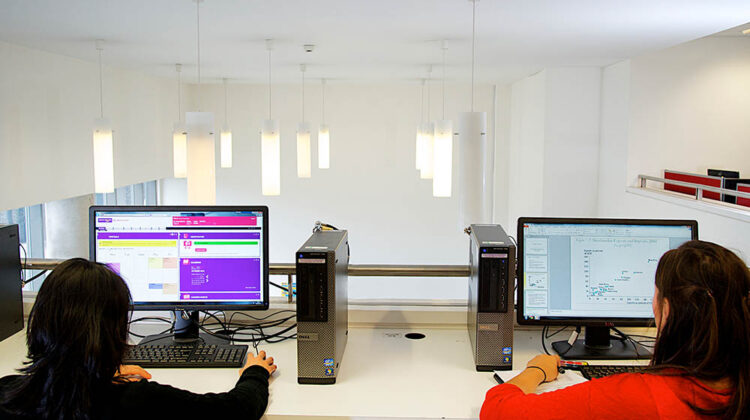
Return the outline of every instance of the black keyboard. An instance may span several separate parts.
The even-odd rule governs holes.
[[[630,365],[584,365],[579,368],[583,376],[588,380],[623,373],[638,373],[643,371],[646,366]]]
[[[248,347],[244,345],[214,344],[188,344],[154,345],[145,344],[133,346],[127,351],[123,363],[155,368],[186,368],[190,367],[202,368],[242,367]]]

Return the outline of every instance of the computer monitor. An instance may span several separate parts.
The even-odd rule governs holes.
[[[198,310],[265,310],[269,307],[268,208],[264,206],[92,206],[89,211],[90,256],[92,260],[106,264],[126,280],[132,296],[134,309],[171,310],[176,312],[175,336],[179,340],[195,340],[198,336]],[[156,340],[149,336],[150,344]]]
[[[585,340],[578,340],[571,345],[566,341],[553,343],[553,347],[562,357],[570,359],[600,359],[649,358],[651,353],[630,340],[610,340],[610,327],[633,326],[647,327],[653,325],[652,301],[654,292],[654,277],[657,265],[663,254],[687,241],[698,238],[697,222],[689,220],[587,219],[579,218],[541,218],[523,217],[518,220],[517,230],[518,250],[518,323],[527,325],[586,326]]]

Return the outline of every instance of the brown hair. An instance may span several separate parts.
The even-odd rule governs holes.
[[[702,241],[688,241],[678,248],[667,252],[660,260],[656,272],[655,280],[660,299],[667,299],[669,303],[669,313],[658,334],[651,363],[654,368],[676,368],[679,375],[686,375],[701,380],[713,381],[728,378],[734,387],[734,393],[727,406],[717,409],[700,408],[691,404],[691,408],[698,413],[720,416],[729,419],[750,419],[750,311],[748,307],[750,288],[750,272],[742,260],[732,252],[716,244]],[[669,369],[659,369],[663,372],[675,372]]]
[[[30,315],[27,336],[29,362],[20,370],[22,375],[15,387],[0,398],[0,403],[7,411],[25,417],[49,419],[89,419],[101,417],[94,402],[101,399],[101,393],[111,385],[127,348],[128,321],[131,298],[127,285],[120,276],[102,264],[78,258],[64,261],[46,278],[40,289]]]

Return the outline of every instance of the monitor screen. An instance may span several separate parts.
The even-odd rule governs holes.
[[[697,223],[693,221],[677,221],[521,218],[518,225],[519,323],[538,323],[562,325],[596,323],[642,324],[653,318],[652,305],[656,267],[663,253],[697,237]]]
[[[123,277],[129,286],[135,307],[145,308],[182,309],[217,307],[224,309],[234,308],[253,309],[268,308],[267,207],[91,207],[90,212],[90,236],[91,258],[108,266]]]

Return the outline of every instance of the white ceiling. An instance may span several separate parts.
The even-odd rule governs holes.
[[[427,64],[435,63],[434,78],[442,76],[440,39],[448,39],[447,79],[466,80],[470,77],[471,3],[466,0],[205,0],[200,4],[202,71],[204,81],[224,78],[263,83],[267,76],[267,58],[263,38],[275,38],[274,69],[275,81],[299,81],[299,63],[308,63],[308,77],[358,81],[407,81],[425,77]],[[750,21],[750,0],[482,0],[477,3],[477,80],[507,83],[549,66],[604,65],[732,28]],[[175,63],[184,63],[183,76],[186,81],[196,80],[196,3],[192,0],[0,0],[0,40],[87,60],[95,60],[94,39],[105,39],[104,63],[173,78]],[[314,53],[304,53],[301,45],[309,43],[317,45]]]

